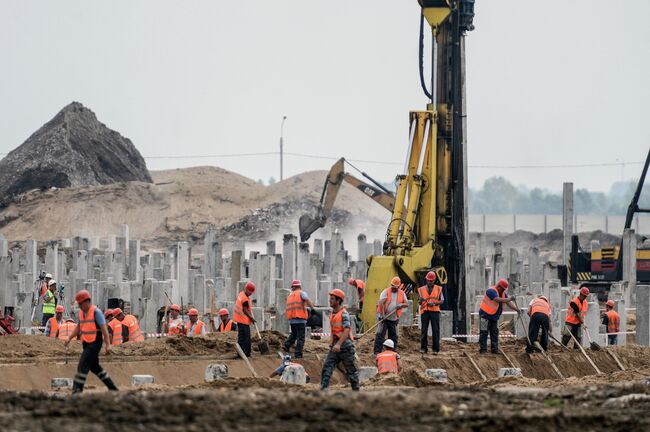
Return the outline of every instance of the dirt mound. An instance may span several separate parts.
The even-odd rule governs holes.
[[[27,361],[44,357],[64,357],[67,355],[71,356],[76,355],[81,352],[81,345],[78,343],[71,343],[68,349],[64,347],[63,342],[57,339],[40,336],[15,335],[0,337],[0,358],[7,359]]]

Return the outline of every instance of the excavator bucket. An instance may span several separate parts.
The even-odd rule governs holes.
[[[309,214],[303,214],[299,219],[299,225],[300,239],[302,243],[308,240],[313,232],[325,225],[325,218],[321,216],[317,216],[316,218]]]

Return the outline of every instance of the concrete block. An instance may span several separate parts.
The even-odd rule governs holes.
[[[521,377],[523,376],[520,368],[500,368],[498,372],[498,377],[502,378],[505,377]]]
[[[154,376],[152,375],[132,375],[131,380],[133,388],[134,387],[136,387],[147,384],[153,384],[154,382]]]
[[[436,382],[447,383],[448,381],[448,375],[446,370],[444,369],[426,369],[425,372],[425,376],[430,379],[431,379]]]
[[[275,325],[275,330],[284,333],[289,333],[289,326],[288,321],[286,317],[286,302],[291,290],[286,289],[278,289],[276,292],[276,308],[277,312],[274,327]]]
[[[645,346],[650,346],[650,285],[637,285],[636,320],[636,343]]]
[[[221,364],[209,364],[206,368],[204,378],[206,382],[210,382],[227,378],[228,376],[228,369],[227,365]]]
[[[71,378],[52,378],[51,381],[51,387],[53,390],[62,389],[71,389],[73,386],[73,379]]]
[[[306,384],[306,374],[305,370],[303,366],[299,364],[290,364],[292,365],[286,366],[281,377],[281,381],[291,384],[303,385]]]
[[[374,377],[378,374],[378,370],[377,367],[371,366],[370,367],[366,366],[358,367],[359,382],[362,383]]]

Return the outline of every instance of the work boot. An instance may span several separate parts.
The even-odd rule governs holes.
[[[427,354],[427,350],[423,349],[420,349],[420,353],[423,354]]]
[[[487,350],[479,350],[479,354],[486,354],[487,352]]]

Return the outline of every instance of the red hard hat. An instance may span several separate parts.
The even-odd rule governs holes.
[[[436,276],[435,272],[431,271],[429,271],[426,275],[425,279],[428,281],[434,281],[436,280]]]
[[[392,278],[391,282],[391,286],[395,286],[399,287],[401,285],[401,281],[399,277],[397,276],[396,276]]]
[[[245,286],[245,291],[252,293],[254,293],[256,289],[255,285],[252,281],[248,281]]]
[[[168,308],[171,310],[172,310],[176,311],[180,313],[181,309],[180,308],[177,304],[173,304]]]
[[[64,311],[64,307],[62,305],[58,305],[57,307],[56,305],[55,312],[58,312],[63,313]]]
[[[505,279],[501,279],[497,282],[497,286],[501,287],[504,289],[508,289],[509,285],[508,281]]]
[[[199,314],[198,310],[194,308],[192,308],[188,311],[188,315],[191,316],[198,316]]]
[[[297,279],[293,279],[291,283],[291,287],[301,287],[301,281]]]
[[[355,280],[354,278],[350,278],[349,280],[348,278],[348,284],[352,286],[354,286],[356,281]]]
[[[345,294],[342,290],[338,289],[334,289],[328,294],[331,296],[333,296],[343,300],[345,299]]]
[[[219,310],[218,313],[219,316],[229,315],[229,313],[227,309],[223,308]]]
[[[119,315],[123,313],[124,312],[120,309],[122,308],[116,308],[114,309],[113,310],[113,316],[117,317]]]
[[[114,314],[114,313],[113,309],[107,309],[104,313],[105,318],[108,318],[108,316],[113,316]]]
[[[580,290],[580,294],[585,295],[583,296],[588,296],[590,293],[589,289],[586,287],[582,287]]]
[[[91,297],[89,292],[86,290],[81,290],[75,295],[75,299],[78,304],[79,304],[86,300],[90,300]]]
[[[615,302],[612,300],[608,300],[606,303],[606,305],[612,308],[616,307],[615,306]]]

